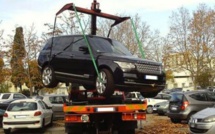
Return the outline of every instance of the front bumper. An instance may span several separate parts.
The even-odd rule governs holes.
[[[209,123],[199,122],[195,119],[191,119],[188,124],[189,124],[189,129],[190,133],[206,134],[214,134],[215,130],[215,122]]]

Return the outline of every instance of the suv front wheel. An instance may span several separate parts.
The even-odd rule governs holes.
[[[42,71],[42,82],[45,87],[52,88],[56,87],[58,84],[58,82],[55,77],[53,68],[49,66],[45,66]]]
[[[101,69],[99,73],[100,75],[100,79],[99,76],[97,76],[96,81],[96,90],[98,94],[105,97],[109,97],[113,94],[114,90],[114,82],[113,77],[110,71],[106,69]]]

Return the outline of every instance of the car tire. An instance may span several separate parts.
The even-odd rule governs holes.
[[[99,73],[101,77],[102,82],[101,82],[99,77],[97,75],[96,82],[96,90],[99,96],[100,95],[105,97],[109,97],[113,94],[114,90],[114,83],[113,76],[109,70],[105,69],[101,69]]]
[[[56,80],[53,68],[50,66],[45,66],[42,70],[42,82],[45,87],[49,88],[53,88],[57,86],[59,82]]]
[[[181,123],[181,119],[176,119],[170,118],[171,122],[174,123]]]
[[[50,127],[53,126],[53,113],[49,124]]]
[[[151,98],[155,97],[158,93],[159,92],[151,93],[141,92],[141,95],[145,98]]]
[[[147,114],[152,114],[153,112],[153,107],[152,106],[148,106],[146,110]]]
[[[11,133],[11,129],[4,129],[4,133],[6,134],[10,134]]]
[[[45,119],[43,119],[42,122],[41,126],[39,130],[42,134],[43,133],[45,132]]]

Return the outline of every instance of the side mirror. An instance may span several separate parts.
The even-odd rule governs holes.
[[[79,51],[88,52],[89,52],[88,47],[86,46],[81,46],[80,48],[79,46]]]

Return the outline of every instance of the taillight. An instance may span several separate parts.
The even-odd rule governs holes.
[[[189,105],[188,101],[184,101],[181,107],[181,110],[185,110],[188,105]]]
[[[39,116],[43,113],[40,111],[38,111],[34,113],[34,116]]]
[[[6,113],[4,113],[3,117],[8,117],[8,114]]]

